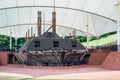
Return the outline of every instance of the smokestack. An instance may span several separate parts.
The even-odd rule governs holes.
[[[38,11],[38,37],[41,36],[41,11]]]
[[[33,38],[33,28],[31,26],[31,38]]]
[[[76,35],[76,29],[74,29],[73,32],[73,39],[75,39]]]
[[[52,31],[55,37],[56,29],[56,17],[55,4],[55,0],[54,1],[54,11],[52,13]]]
[[[29,40],[28,39],[27,33],[26,31],[26,36],[25,41]]]
[[[28,41],[30,38],[30,30],[28,28]]]
[[[71,33],[69,33],[70,38],[71,37]]]
[[[35,32],[33,36],[35,39]]]
[[[56,29],[56,12],[54,12],[56,11],[52,12],[52,31],[55,37]]]

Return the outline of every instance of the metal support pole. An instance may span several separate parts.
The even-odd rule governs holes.
[[[117,51],[120,52],[120,0],[116,0],[116,5],[115,3],[117,14],[118,18],[117,19],[117,26],[118,24],[117,33]]]
[[[30,38],[30,30],[28,28],[28,41]]]
[[[18,38],[16,36],[15,40],[15,44],[17,47],[17,40]]]
[[[10,26],[10,50],[12,50],[12,31]]]
[[[43,26],[44,24],[43,29],[43,34],[45,31],[45,14],[44,12],[44,15]]]
[[[96,42],[97,40],[97,45],[96,45],[98,48],[99,44],[99,36],[95,37],[97,38]]]
[[[86,23],[87,35],[87,48],[89,48],[89,30],[88,17],[88,13],[86,13],[86,21],[87,19]]]
[[[117,51],[120,52],[120,22],[118,18],[117,25],[118,23],[117,34]]]
[[[31,40],[33,37],[33,28],[31,26]]]

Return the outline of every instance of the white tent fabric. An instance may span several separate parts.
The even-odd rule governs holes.
[[[56,11],[57,15],[56,14],[57,20],[57,33],[61,36],[69,35],[71,33],[75,30],[77,35],[86,35],[87,31],[87,24],[88,26],[88,32],[90,35],[99,36],[106,33],[110,32],[117,31],[117,25],[116,21],[118,16],[115,4],[116,6],[116,1],[114,0],[55,0]],[[0,34],[8,35],[8,36],[10,35],[10,31],[12,32],[12,36],[15,37],[25,37],[25,34],[32,26],[34,31],[33,31],[36,35],[37,37],[37,11],[42,11],[42,27],[43,31],[41,32],[44,32],[44,27],[46,31],[51,25],[54,0],[0,0]],[[88,23],[87,21],[88,18]]]

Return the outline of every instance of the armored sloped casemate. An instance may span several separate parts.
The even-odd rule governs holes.
[[[65,66],[70,65],[77,65],[81,64],[81,62],[86,54],[87,52],[87,50],[81,43],[74,39],[63,39],[58,35],[56,33],[56,12],[53,12],[52,15],[53,16],[52,21],[52,32],[47,31],[41,35],[41,13],[39,10],[38,15],[38,37],[32,38],[30,41],[30,39],[20,48],[18,53],[16,54],[15,54],[18,59],[20,63],[26,63],[28,65],[35,65],[39,66],[37,65],[53,66],[64,65],[62,66],[67,65]]]

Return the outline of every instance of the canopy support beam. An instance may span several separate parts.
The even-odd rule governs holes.
[[[116,20],[113,19],[99,14],[94,13],[87,11],[73,8],[66,7],[56,6],[55,7],[59,9],[63,9],[70,10],[83,12],[95,15],[108,19],[116,23]],[[37,6],[33,5],[35,6],[22,6],[10,7],[4,8],[0,8],[0,10],[5,10],[8,9],[6,10],[11,9],[20,8],[18,9],[23,8],[38,7],[49,8],[54,8],[54,6]]]
[[[118,19],[117,25],[118,23],[117,34],[117,51],[120,52],[120,20]]]
[[[87,12],[86,14],[86,26],[87,38],[87,48],[89,48],[89,41],[90,43],[89,36],[89,29],[88,18],[89,16]]]
[[[12,50],[12,31],[10,26],[10,50]]]
[[[116,4],[115,4],[118,17],[117,20],[117,26],[118,24],[117,31],[117,51],[120,52],[120,0],[116,0]]]

